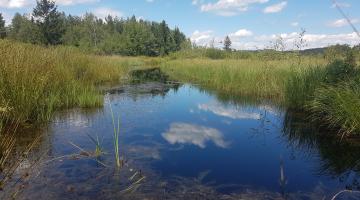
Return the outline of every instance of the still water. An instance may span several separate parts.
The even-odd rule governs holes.
[[[111,90],[105,96],[105,104],[103,108],[88,110],[73,109],[58,113],[50,124],[35,131],[22,130],[27,136],[20,139],[17,149],[21,149],[39,136],[40,140],[34,149],[18,168],[14,179],[10,185],[0,192],[0,199],[6,199],[16,194],[17,199],[324,199],[329,199],[342,189],[358,189],[360,149],[357,145],[317,136],[306,126],[301,115],[288,112],[284,109],[265,102],[260,103],[248,102],[233,98],[219,98],[214,94],[190,85],[182,85],[163,90],[156,86],[144,84],[127,86]],[[117,169],[115,165],[113,141],[113,126],[111,110],[120,121],[120,153],[126,160],[124,168]],[[97,138],[104,153],[98,158],[83,153],[94,151]],[[342,195],[337,199],[356,199],[360,196],[352,195]]]

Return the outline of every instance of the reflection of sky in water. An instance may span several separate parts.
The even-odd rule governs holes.
[[[201,148],[205,148],[206,146],[206,142],[211,141],[217,146],[219,147],[226,148],[228,144],[224,141],[222,133],[215,129],[191,124],[181,123],[171,123],[170,128],[167,132],[162,134],[163,137],[171,144],[177,144],[175,143],[184,144],[192,144],[200,147]]]
[[[226,107],[223,105],[219,103],[211,103],[209,104],[199,104],[198,107],[200,110],[207,111],[211,112],[215,114],[223,117],[227,117],[233,119],[253,119],[257,120],[261,117],[259,113],[250,112],[232,107]]]
[[[143,162],[163,180],[167,180],[174,176],[191,177],[197,177],[199,173],[205,171],[209,172],[204,181],[215,181],[214,187],[232,185],[232,190],[221,190],[225,192],[232,192],[244,186],[254,189],[263,189],[279,193],[280,163],[280,157],[283,157],[283,169],[287,181],[286,190],[293,192],[309,192],[320,186],[332,188],[343,188],[344,183],[339,182],[337,178],[327,176],[317,175],[314,171],[320,167],[317,151],[313,151],[310,156],[304,157],[308,152],[292,147],[282,135],[283,113],[274,107],[267,105],[237,105],[218,101],[215,97],[200,91],[194,87],[186,85],[176,91],[172,90],[164,96],[117,94],[106,96],[106,104],[104,108],[89,113],[76,111],[67,113],[51,124],[49,132],[52,136],[50,140],[52,147],[51,152],[54,157],[78,152],[78,150],[69,144],[69,140],[84,149],[94,149],[94,145],[87,135],[99,136],[102,146],[107,153],[103,161],[108,164],[113,160],[113,134],[109,104],[113,107],[115,115],[120,117],[120,123],[121,151],[128,160],[134,159],[139,162]],[[55,167],[53,171],[59,171]]]

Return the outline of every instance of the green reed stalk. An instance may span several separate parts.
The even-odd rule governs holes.
[[[120,157],[119,150],[119,144],[120,126],[120,119],[118,116],[117,121],[117,125],[116,125],[114,112],[113,111],[111,104],[110,103],[110,108],[112,120],[113,128],[113,136],[114,148],[116,164],[118,168],[122,167],[123,163],[123,162]]]

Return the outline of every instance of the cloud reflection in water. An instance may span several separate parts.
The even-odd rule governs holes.
[[[261,117],[260,113],[251,112],[243,110],[230,107],[229,108],[222,105],[218,103],[214,103],[210,104],[199,104],[197,108],[203,111],[206,111],[214,113],[216,115],[233,119],[252,119],[259,120]]]
[[[211,141],[217,146],[223,148],[224,148],[228,147],[228,143],[224,141],[223,136],[223,135],[219,130],[212,128],[197,125],[185,123],[171,123],[170,128],[167,132],[162,134],[162,137],[166,140],[171,144],[177,144],[175,143],[184,144],[192,144],[197,146],[201,148],[205,148],[206,146],[206,142]]]

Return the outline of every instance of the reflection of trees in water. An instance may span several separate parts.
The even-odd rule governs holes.
[[[315,170],[317,174],[324,175],[339,179],[339,182],[346,184],[347,189],[353,189],[360,190],[360,145],[348,140],[342,140],[333,134],[315,127],[308,122],[304,114],[288,111],[287,112],[284,121],[284,126],[283,135],[292,147],[299,148],[311,156],[315,153],[317,153],[319,161],[319,168]]]
[[[119,97],[117,96],[122,94],[132,98],[132,100],[136,102],[138,100],[146,98],[159,96],[165,98],[167,94],[171,91],[177,92],[182,85],[177,83],[173,83],[169,82],[170,83],[152,82],[144,82],[146,83],[142,83],[125,85],[120,86],[107,89],[107,93],[111,94],[110,97],[111,99],[115,99]]]

